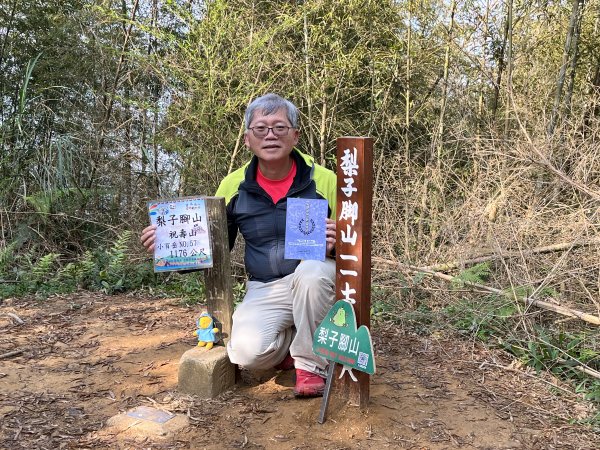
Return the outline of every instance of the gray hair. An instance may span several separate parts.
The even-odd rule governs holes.
[[[253,100],[248,106],[245,113],[245,129],[247,131],[250,124],[256,111],[261,111],[263,115],[270,115],[282,109],[286,111],[287,118],[293,128],[297,128],[299,113],[297,107],[291,102],[274,93],[269,93]]]

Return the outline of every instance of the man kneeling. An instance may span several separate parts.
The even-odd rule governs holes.
[[[295,366],[296,374],[295,395],[299,397],[319,396],[324,392],[327,361],[312,352],[313,333],[335,301],[335,260],[328,258],[324,261],[304,261],[284,259],[287,198],[327,199],[329,207],[329,217],[326,221],[327,256],[331,254],[336,241],[335,214],[336,177],[333,172],[315,163],[312,158],[294,148],[299,139],[298,110],[294,104],[275,94],[268,94],[254,100],[248,107],[245,114],[245,144],[254,154],[251,160],[222,181],[215,195],[225,197],[230,248],[232,248],[239,230],[245,241],[245,265],[249,278],[246,295],[234,314],[231,337],[227,345],[227,351],[231,362],[249,369],[290,369]],[[151,226],[142,231],[141,242],[150,251],[154,249],[155,228]]]

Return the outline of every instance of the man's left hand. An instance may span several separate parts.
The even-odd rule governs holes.
[[[336,238],[336,222],[330,218],[326,218],[326,255],[331,255],[332,250],[335,248]]]

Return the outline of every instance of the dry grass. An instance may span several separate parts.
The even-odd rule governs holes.
[[[450,275],[459,276],[476,263],[468,260],[486,256],[491,272],[482,283],[497,289],[514,291],[517,297],[505,299],[505,303],[513,303],[516,311],[509,321],[490,324],[488,342],[495,344],[509,340],[547,348],[544,336],[565,336],[582,338],[581,348],[593,353],[600,354],[597,326],[523,304],[523,296],[600,316],[600,155],[599,149],[600,123],[596,123],[583,134],[581,125],[571,125],[569,129],[558,130],[553,139],[532,138],[530,134],[515,129],[511,142],[496,138],[465,140],[448,144],[444,162],[430,161],[424,164],[406,160],[405,155],[398,153],[377,168],[374,204],[374,286],[395,296],[390,316],[409,327],[424,327],[429,330],[446,324],[437,322],[440,318],[422,317],[421,308],[434,312],[453,310],[455,316],[443,316],[442,321],[464,320],[471,311],[463,310],[465,302],[472,308],[486,308],[490,294],[467,288],[459,290],[444,281],[422,278],[413,271],[391,270],[389,264],[377,264],[377,257],[419,267],[437,266]],[[480,323],[471,330],[471,337],[481,337]],[[547,359],[545,367],[549,370],[556,365],[556,359]],[[597,356],[586,364],[598,370]],[[593,386],[598,381],[591,377],[586,381]],[[565,358],[564,347],[558,353]],[[434,323],[415,323],[424,320]]]
[[[534,294],[550,286],[559,294],[556,300],[567,305],[582,307],[593,313],[600,312],[597,299],[600,295],[600,247],[597,243],[600,230],[600,154],[598,150],[598,132],[591,132],[584,136],[565,138],[563,134],[552,140],[532,141],[529,136],[510,142],[492,140],[461,143],[462,148],[472,149],[471,154],[450,155],[441,163],[431,162],[423,166],[407,160],[400,152],[377,168],[374,205],[374,255],[418,266],[429,266],[457,260],[462,261],[485,255],[497,255],[492,268],[495,287],[532,286]],[[567,243],[574,244],[555,252],[531,253],[534,248]],[[579,246],[590,241],[597,244]]]

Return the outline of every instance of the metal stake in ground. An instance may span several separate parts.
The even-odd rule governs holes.
[[[328,370],[327,378],[321,406],[320,413],[318,419],[318,424],[323,424],[326,419],[327,408],[328,408],[333,379],[333,378],[337,364],[331,361]]]

